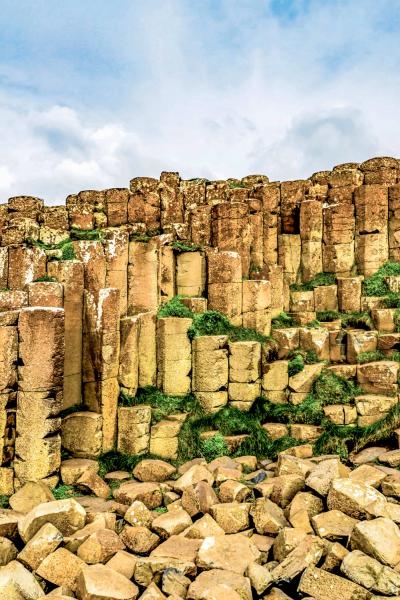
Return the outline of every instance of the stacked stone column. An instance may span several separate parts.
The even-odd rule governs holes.
[[[59,415],[62,405],[62,384],[64,361],[64,310],[60,308],[29,307],[21,310],[18,323],[19,343],[18,388],[17,400],[15,457],[14,464],[15,474],[19,482],[45,480],[54,486],[57,481],[57,474],[61,460],[60,420]]]
[[[63,286],[63,294],[65,318],[65,326],[64,339],[65,347],[63,389],[63,409],[78,404],[82,402],[82,343],[83,327],[82,323],[83,313],[84,270],[82,263],[75,261],[53,261],[48,263],[48,274],[58,280]]]
[[[389,256],[388,241],[388,190],[387,186],[378,184],[365,184],[357,189],[355,193],[356,221],[356,260],[358,271],[367,277],[371,275],[382,265],[387,261]]]
[[[261,343],[250,341],[244,341],[242,342],[234,342],[229,344],[229,386],[228,391],[230,404],[236,408],[243,410],[249,410],[261,391]]]
[[[18,332],[17,328],[18,318],[18,311],[11,311],[13,312],[0,313],[0,465],[0,494],[8,494],[13,492],[13,470],[9,468],[14,456],[15,430],[16,393],[17,371],[18,347]]]
[[[228,358],[228,340],[227,336],[201,336],[195,338],[192,343],[193,359],[192,385],[193,391],[206,413],[216,412],[228,403],[228,371],[229,367]]]
[[[242,262],[239,253],[226,251],[220,252],[210,251],[207,256],[208,282],[208,309],[219,311],[228,316],[234,325],[242,325]]]
[[[183,396],[191,392],[191,381],[190,374],[192,366],[191,345],[187,333],[192,321],[191,319],[186,319],[172,317],[158,319],[157,324],[157,350],[158,386],[165,394]]]
[[[119,367],[120,339],[119,290],[112,288],[105,288],[95,293],[85,291],[85,319],[84,324],[85,330],[83,352],[83,376],[84,404],[92,411],[102,415],[103,436],[102,451],[111,450],[116,442],[117,428],[117,410],[119,391],[118,377]]]

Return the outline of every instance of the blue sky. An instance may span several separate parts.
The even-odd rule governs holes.
[[[361,161],[373,155],[400,155],[400,2],[396,0],[113,0],[0,0],[0,203],[15,194],[34,194],[53,204],[63,203],[66,195],[84,189],[128,185],[129,179],[139,175],[157,176],[161,170],[179,170],[183,177],[227,178],[262,172],[277,180],[300,178],[342,162]]]

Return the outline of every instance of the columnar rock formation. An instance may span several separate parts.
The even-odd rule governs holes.
[[[156,385],[165,395],[184,396],[193,392],[206,415],[228,406],[247,412],[262,393],[272,403],[302,404],[328,360],[330,370],[348,380],[355,379],[362,391],[351,406],[330,403],[323,411],[334,424],[365,426],[387,415],[397,401],[397,360],[391,360],[399,342],[395,309],[385,307],[381,293],[364,292],[363,282],[389,261],[400,261],[400,161],[392,158],[374,158],[361,164],[349,163],[300,181],[270,182],[266,176],[254,175],[225,181],[181,180],[178,173],[162,173],[159,180],[142,176],[131,180],[129,189],[89,190],[68,197],[65,206],[45,206],[41,199],[25,196],[12,198],[0,206],[0,493],[10,494],[27,480],[44,480],[54,486],[58,480],[62,448],[73,457],[95,458],[114,448],[125,454],[152,453],[169,459],[178,458],[178,439],[187,415],[179,412],[154,422],[149,405],[119,405],[120,391],[134,399],[138,389]],[[218,311],[229,318],[232,326],[253,329],[260,337],[241,341],[224,334],[190,336],[193,318],[206,311]],[[315,440],[323,431],[317,423],[263,423],[272,440],[288,433],[300,442]],[[334,312],[368,312],[374,321],[368,332],[358,327],[341,327],[343,320],[322,318]],[[290,361],[298,349],[317,358],[294,375],[290,370]],[[179,295],[188,312],[183,319],[172,311],[157,316],[158,310]],[[386,360],[357,366],[359,354],[379,351]],[[393,276],[384,281],[388,293],[398,294],[400,278]],[[290,314],[292,327],[280,327],[277,318],[284,310]],[[331,274],[319,285],[303,286],[321,274]],[[271,354],[270,333],[275,341],[275,355]],[[235,449],[240,440],[227,440]]]

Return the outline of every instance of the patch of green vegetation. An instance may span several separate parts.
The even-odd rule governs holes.
[[[64,418],[69,415],[77,412],[81,412],[88,411],[89,409],[86,405],[82,404],[75,404],[62,410],[59,414],[60,418]]]
[[[152,456],[147,454],[145,455],[130,455],[119,452],[115,450],[112,450],[100,455],[98,459],[99,469],[99,474],[102,478],[108,473],[114,471],[119,471],[119,470],[131,472],[140,461],[146,458],[152,458]]]
[[[305,326],[307,328],[319,328],[321,326],[319,321],[316,319],[313,320],[308,322]]]
[[[231,181],[230,183],[229,181],[229,188],[232,189],[240,188],[242,189],[248,187],[242,182]]]
[[[0,508],[5,509],[9,508],[9,496],[2,494],[0,496]]]
[[[299,284],[292,284],[289,288],[293,291],[312,291],[315,287],[322,286],[334,285],[336,282],[336,276],[332,273],[318,273],[310,281]]]
[[[341,318],[341,314],[337,311],[329,310],[325,311],[318,311],[316,314],[317,320],[320,322],[330,322],[338,320]]]
[[[70,241],[63,245],[62,249],[62,253],[61,260],[74,260],[76,257],[74,248],[73,244]]]
[[[180,301],[181,297],[179,296],[175,296],[170,300],[159,308],[157,316],[158,318],[169,317],[192,318],[194,315],[192,311]]]
[[[387,262],[379,268],[376,273],[364,280],[362,285],[363,295],[366,296],[379,296],[377,297],[387,296],[390,292],[388,285],[384,278],[391,276],[396,276],[400,275],[400,262]]]
[[[0,288],[0,292],[6,292],[10,291],[10,288],[6,288],[6,287],[4,288]]]
[[[303,356],[299,353],[290,360],[288,364],[288,371],[289,377],[291,377],[295,375],[304,370],[305,363],[304,360]]]
[[[201,452],[206,461],[210,462],[216,458],[223,456],[229,455],[229,450],[222,434],[219,432],[211,437],[207,439],[201,441]]]
[[[312,386],[312,395],[319,400],[323,406],[334,404],[345,404],[353,401],[354,397],[363,392],[351,381],[340,377],[330,370],[323,370]]]
[[[383,302],[386,308],[400,308],[400,294],[397,292],[389,292],[385,298],[384,297]]]
[[[231,341],[256,341],[263,343],[269,340],[269,337],[261,334],[252,329],[232,325],[229,319],[223,314],[216,311],[207,311],[203,313],[194,314],[192,324],[188,331],[189,338],[193,339],[198,336],[211,335],[227,335]]]
[[[151,237],[146,233],[131,233],[129,237],[130,242],[131,241],[135,241],[145,243],[149,241],[150,241]]]
[[[34,280],[34,282],[57,282],[56,278],[51,276],[46,275],[42,277],[40,277]]]
[[[153,509],[153,512],[161,513],[162,514],[168,512],[168,508],[166,507],[157,507]]]
[[[305,350],[297,347],[297,349],[290,351],[287,356],[291,361],[296,357],[300,356],[303,362],[303,368],[305,363],[306,365],[322,362],[314,350]]]
[[[357,357],[357,362],[361,364],[362,364],[375,361],[386,360],[387,358],[384,354],[384,353],[378,350],[377,351],[373,351],[361,352]]]
[[[297,326],[294,320],[294,319],[285,312],[281,312],[278,316],[273,318],[271,322],[271,327],[277,329],[288,328]]]
[[[73,228],[71,228],[70,235],[71,239],[81,241],[81,240],[90,241],[102,241],[104,236],[103,231],[98,229],[88,230],[84,230]]]
[[[349,312],[327,311],[320,311],[316,313],[317,321],[324,322],[330,322],[340,320],[343,327],[347,327],[367,329],[373,329],[374,325],[371,317],[369,312]]]
[[[395,330],[396,332],[400,332],[400,309],[397,309],[394,313],[393,317],[395,326]]]
[[[190,394],[183,396],[169,396],[162,393],[158,388],[151,386],[138,389],[136,396],[130,396],[122,390],[119,397],[119,406],[128,406],[147,405],[152,407],[152,422],[156,423],[172,414],[183,413],[190,413],[194,415],[201,413],[201,409],[194,395]]]
[[[172,245],[173,249],[179,252],[194,252],[203,250],[203,246],[189,242],[175,241]]]
[[[60,500],[82,495],[80,491],[75,488],[74,486],[68,485],[60,485],[55,488],[52,491],[55,500]]]

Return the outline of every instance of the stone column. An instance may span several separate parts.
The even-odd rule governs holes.
[[[388,189],[386,185],[372,184],[367,184],[358,188],[355,193],[356,221],[356,259],[358,271],[366,276],[373,274],[379,267],[387,261],[389,256],[388,241]]]
[[[185,222],[184,221],[183,193],[180,189],[180,180],[179,173],[175,172],[162,172],[160,176],[160,183],[159,188],[161,208],[161,228],[165,231],[170,231],[173,224]]]
[[[114,188],[105,190],[105,208],[107,216],[108,227],[117,227],[127,223],[128,211],[128,202],[130,194],[129,190],[125,188]]]
[[[8,494],[13,493],[13,471],[10,465],[14,457],[15,433],[15,418],[16,396],[15,388],[17,379],[18,337],[17,327],[18,319],[18,311],[5,312],[0,313],[0,466],[0,494]]]
[[[8,289],[8,247],[0,247],[0,289]]]
[[[280,212],[281,218],[281,230],[282,234],[299,234],[300,220],[300,204],[304,201],[306,192],[310,184],[311,183],[307,180],[282,181],[280,186],[281,194],[281,208]]]
[[[119,289],[120,295],[120,312],[121,316],[127,315],[128,279],[128,263],[129,235],[127,231],[123,229],[115,229],[111,230],[105,230],[104,235],[104,240],[103,244],[106,264],[106,270],[105,287]]]
[[[139,315],[128,317],[122,318],[120,322],[120,359],[118,380],[121,387],[131,396],[135,396],[138,387],[139,369],[139,338],[140,324]]]
[[[63,285],[65,324],[65,331],[64,336],[65,346],[63,392],[63,409],[81,403],[82,397],[82,330],[83,308],[84,268],[82,262],[74,261],[53,261],[48,263],[48,273]]]
[[[187,334],[189,328],[193,320],[174,317],[161,318],[157,320],[157,350],[158,386],[165,394],[183,396],[191,392],[191,384],[190,373],[192,364],[191,353],[191,344]]]
[[[180,252],[177,256],[177,291],[178,295],[196,297],[201,297],[204,291],[206,274],[205,271],[205,259],[203,253],[199,252]]]
[[[271,314],[270,310],[271,300],[271,282],[264,280],[245,280],[242,285],[243,297],[243,326],[247,328],[251,328],[264,335],[269,335],[271,328]]]
[[[210,244],[211,236],[211,206],[198,206],[191,211],[189,220],[191,241],[195,244],[203,246],[207,246]]]
[[[128,287],[128,315],[131,315],[150,310],[157,310],[158,306],[158,286],[159,252],[157,240],[153,239],[148,242],[143,242],[133,241],[129,243]]]
[[[250,265],[250,231],[248,215],[248,204],[243,202],[224,202],[213,207],[211,216],[212,220],[212,245],[222,251],[231,251],[239,253],[242,259],[242,268],[244,276],[248,276]]]
[[[236,325],[242,325],[242,264],[240,255],[235,252],[231,252],[227,251],[219,252],[210,251],[207,255],[208,283],[208,306],[209,310],[216,310],[221,312],[227,316]]]
[[[159,186],[158,179],[147,177],[138,177],[130,180],[130,194],[128,202],[128,224],[142,224],[144,231],[154,233],[160,229],[160,198],[158,190]]]
[[[139,321],[138,346],[138,352],[139,356],[138,363],[138,387],[155,386],[157,382],[157,360],[156,355],[157,351],[156,340],[156,331],[157,317],[155,312],[146,312],[138,315]]]
[[[301,240],[300,235],[294,235],[284,234],[278,236],[278,261],[283,270],[283,287],[284,309],[289,311],[290,297],[290,285],[296,283],[299,273],[301,257]]]
[[[85,292],[85,316],[84,327],[83,364],[84,402],[89,409],[102,415],[103,423],[103,451],[111,450],[116,442],[117,428],[117,410],[119,391],[118,377],[119,365],[120,339],[119,290],[111,288],[105,288],[94,294],[90,292]]]
[[[300,207],[300,234],[302,247],[301,248],[301,261],[302,281],[310,281],[316,274],[323,271],[322,262],[322,237],[323,223],[322,202],[315,200],[303,201]]]
[[[335,203],[323,208],[323,271],[335,273],[339,276],[350,276],[354,261],[354,234],[355,228],[354,205],[345,203]],[[352,191],[350,197],[350,203],[352,199]]]
[[[400,261],[400,184],[396,184],[389,187],[388,192],[389,211],[388,222],[388,232],[389,254],[389,260]]]
[[[15,475],[21,482],[45,479],[50,484],[55,485],[58,479],[57,474],[61,461],[60,419],[59,415],[62,405],[62,386],[64,359],[64,309],[58,308],[29,307],[21,310],[18,323],[19,347],[18,387],[16,425],[17,436],[15,446],[16,457],[14,463]]]
[[[229,387],[228,389],[229,401],[231,405],[242,410],[249,410],[254,402],[261,392],[261,343],[252,341],[244,341],[242,342],[234,342],[229,344]]]
[[[89,241],[84,240],[73,242],[74,249],[76,258],[83,263],[84,271],[84,289],[94,293],[105,287],[106,283],[106,262],[102,242],[98,241]]]
[[[138,405],[139,406],[126,407],[122,406],[118,408],[118,451],[127,454],[134,455],[148,452],[150,443],[150,432],[152,411],[150,406],[146,406]]]
[[[192,383],[193,391],[203,408],[208,413],[216,412],[228,403],[228,395],[227,391],[228,383],[228,353],[227,346],[228,340],[227,336],[199,336],[194,339],[192,343],[192,358],[193,362]]]
[[[337,283],[338,305],[340,311],[357,312],[361,311],[361,297],[363,276],[358,276],[356,277],[337,277]]]
[[[12,290],[22,290],[29,283],[46,275],[46,264],[47,260],[45,252],[41,248],[35,247],[15,246],[9,248],[8,267],[8,288]]]

